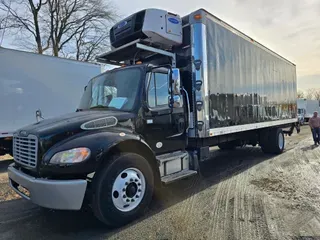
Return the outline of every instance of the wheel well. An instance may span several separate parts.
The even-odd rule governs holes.
[[[145,158],[150,164],[154,173],[154,181],[156,185],[156,186],[160,186],[157,184],[161,184],[160,177],[159,167],[157,161],[153,152],[144,144],[139,141],[135,140],[126,140],[115,145],[111,148],[109,150],[106,155],[110,155],[118,154],[124,152],[129,152],[138,154]]]

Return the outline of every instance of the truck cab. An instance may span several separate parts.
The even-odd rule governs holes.
[[[111,42],[116,48],[109,52],[98,57],[99,61],[118,66],[91,79],[85,87],[79,106],[76,112],[51,119],[46,119],[20,129],[14,134],[13,143],[14,162],[8,169],[11,187],[23,197],[45,208],[72,210],[78,210],[82,207],[84,200],[88,199],[96,216],[107,225],[121,225],[134,219],[143,212],[150,202],[155,188],[178,179],[196,174],[196,170],[190,170],[189,163],[190,157],[187,151],[187,130],[189,121],[187,95],[180,82],[180,70],[175,67],[176,55],[166,49],[182,43],[182,19],[177,15],[160,10],[152,9],[137,13],[111,28]],[[144,24],[143,29],[134,30],[138,25],[141,14],[153,20],[156,14],[168,28],[166,32],[160,28],[157,35],[151,30],[156,26]],[[127,29],[131,30],[121,39],[115,38],[116,34]],[[136,35],[134,41],[127,43],[132,37],[132,28]],[[163,58],[169,58],[163,63]],[[164,44],[160,48],[157,44]],[[130,26],[135,20],[136,24]],[[146,39],[146,34],[151,35]]]
[[[116,111],[117,116],[115,121],[119,125],[127,128],[125,130],[142,137],[148,144],[154,153],[158,154],[186,148],[186,129],[188,121],[185,111],[184,98],[180,92],[180,82],[179,69],[167,67],[156,67],[143,64],[119,68],[104,73],[92,79],[86,87],[78,109],[83,114],[93,116],[93,111],[110,119]],[[87,128],[85,122],[81,128],[88,130],[92,130],[96,127]],[[95,125],[95,121],[88,124]],[[92,117],[93,121],[96,117]],[[104,126],[98,128],[104,128]]]

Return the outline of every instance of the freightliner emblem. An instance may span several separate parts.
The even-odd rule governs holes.
[[[19,132],[19,135],[25,137],[28,135],[27,131],[23,130]]]

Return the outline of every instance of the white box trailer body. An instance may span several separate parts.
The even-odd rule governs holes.
[[[0,48],[0,110],[1,114],[0,121],[0,140],[11,136],[14,131],[22,127],[30,124],[36,122],[36,116],[35,114],[37,109],[41,110],[44,118],[48,118],[58,116],[76,110],[85,86],[91,78],[101,73],[102,68],[100,64],[87,63],[78,61],[26,52],[3,48]]]
[[[306,110],[306,108],[307,100],[305,99],[297,99],[297,103],[298,113],[301,108],[301,113],[302,112],[304,112],[302,110]]]
[[[305,121],[306,110],[306,106],[307,102],[306,99],[297,99],[297,105],[298,113],[298,117],[300,124],[303,124]]]
[[[318,112],[320,111],[319,102],[319,100],[308,100],[308,99],[304,102],[306,102],[306,110],[305,117],[306,121],[310,121],[309,120],[313,115],[313,114],[315,111]]]

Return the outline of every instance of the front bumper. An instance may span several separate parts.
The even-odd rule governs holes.
[[[24,173],[13,167],[14,164],[11,164],[8,168],[9,183],[12,189],[25,199],[29,200],[38,205],[46,208],[64,210],[78,210],[81,208],[85,194],[87,186],[87,180],[51,180],[40,178],[36,178],[28,175]],[[30,193],[27,195],[18,189],[19,185],[27,190]]]

